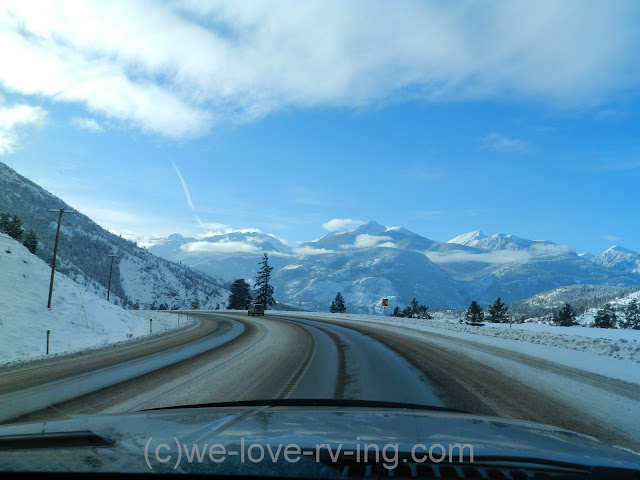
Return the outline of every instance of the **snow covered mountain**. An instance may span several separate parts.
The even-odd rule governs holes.
[[[386,227],[374,221],[369,222],[347,231],[331,232],[318,240],[301,244],[300,249],[314,250],[343,251],[372,248],[392,248],[404,250],[422,251],[431,248],[436,242],[421,236],[401,227]]]
[[[222,235],[215,235],[199,239],[184,237],[179,234],[173,234],[165,239],[161,239],[147,250],[151,253],[194,268],[201,271],[230,281],[239,278],[250,280],[254,278],[258,265],[264,252],[268,252],[270,259],[270,263],[274,268],[279,269],[289,264],[293,249],[275,237],[256,231],[248,232],[234,232]]]
[[[380,298],[389,296],[391,306],[408,304],[413,297],[433,308],[466,308],[472,299],[487,304],[499,296],[508,301],[521,300],[541,292],[576,284],[610,285],[619,287],[640,285],[640,276],[632,272],[611,269],[552,242],[531,240],[504,234],[486,235],[479,231],[463,234],[447,242],[437,242],[400,227],[385,227],[374,220],[352,229],[329,233],[320,239],[291,248],[274,237],[261,233],[232,233],[199,240],[173,235],[151,248],[152,252],[230,280],[237,278],[253,280],[262,251],[268,252],[274,269],[273,280],[277,301],[316,310],[326,310],[338,291],[346,297],[352,312],[371,312],[378,309]]]
[[[623,287],[640,285],[640,276],[634,275],[632,270],[616,269],[587,255],[579,255],[567,247],[549,241],[524,239],[513,235],[497,234],[486,236],[480,230],[457,236],[446,243],[463,245],[477,249],[468,255],[442,255],[430,257],[455,278],[467,283],[469,294],[483,302],[490,302],[491,297],[498,295],[510,301],[524,299],[539,293],[571,285],[603,285]]]
[[[504,234],[495,234],[488,236],[478,230],[476,231],[460,235],[446,242],[449,244],[457,244],[489,250],[523,250],[547,246],[555,246],[552,242],[540,240],[530,240],[521,238],[514,235]]]
[[[447,243],[453,244],[457,244],[474,247],[481,241],[487,237],[480,230],[476,230],[476,231],[465,233],[457,236],[447,241]]]
[[[604,252],[592,258],[592,262],[620,272],[640,274],[640,253],[615,245]]]
[[[279,271],[274,271],[273,282],[275,289],[288,302],[315,310],[326,311],[337,292],[341,292],[348,303],[349,312],[382,312],[380,305],[381,298],[386,297],[390,299],[390,308],[406,306],[414,297],[420,302],[428,305],[432,308],[445,308],[451,305],[461,306],[464,302],[455,284],[448,275],[421,253],[412,251],[385,247],[369,247],[352,251],[309,255],[304,255]]]
[[[273,271],[273,283],[278,301],[307,308],[327,310],[336,293],[340,292],[349,298],[351,312],[371,312],[378,309],[381,297],[389,297],[392,305],[406,305],[415,297],[434,308],[463,304],[458,290],[448,275],[421,252],[436,243],[403,228],[383,226],[372,221],[349,231],[329,233],[321,239],[292,248],[273,236],[257,232],[241,233],[237,232],[200,239],[187,238],[174,234],[148,249],[154,253],[229,280],[244,278],[250,281],[254,278],[263,252],[268,252]]]
[[[631,268],[622,268],[621,259],[629,259],[628,254],[611,258],[611,265],[592,261],[589,256],[579,255],[567,247],[549,241],[531,240],[507,234],[486,235],[479,231],[467,233],[445,242],[431,240],[401,227],[385,227],[374,220],[347,231],[332,232],[317,240],[292,248],[272,236],[261,233],[236,233],[216,236],[200,240],[173,235],[149,250],[158,254],[230,280],[237,278],[254,279],[261,253],[266,250],[274,267],[273,281],[278,301],[316,310],[326,310],[338,291],[344,295],[352,312],[371,312],[379,308],[380,297],[390,297],[392,306],[408,304],[413,297],[433,308],[465,308],[473,299],[485,304],[492,302],[499,296],[506,301],[522,300],[539,293],[571,285],[599,285],[623,287],[640,285],[640,276]]]
[[[108,232],[84,215],[80,214],[64,216],[61,229],[56,270],[66,274],[75,281],[101,296],[106,297],[111,258],[107,256],[113,254],[117,255],[114,265],[111,287],[111,299],[120,305],[132,306],[138,303],[141,308],[147,308],[154,303],[157,307],[165,302],[169,307],[188,308],[198,304],[204,308],[215,308],[216,304],[227,299],[228,293],[222,286],[222,280],[156,256],[132,243]],[[51,208],[73,210],[72,207],[0,162],[0,211],[16,215],[22,220],[25,230],[34,230],[40,243],[37,255],[48,263],[51,262],[57,224],[57,215],[46,211]]]

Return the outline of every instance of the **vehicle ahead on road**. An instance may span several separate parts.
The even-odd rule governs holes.
[[[252,316],[253,315],[260,315],[264,316],[265,310],[264,304],[260,304],[256,303],[251,305],[248,310],[248,315]]]
[[[48,478],[41,472],[67,472],[70,466],[78,473],[109,478],[109,474],[188,474],[195,475],[306,478],[417,477],[422,478],[561,478],[580,479],[603,478],[637,478],[640,473],[640,457],[587,436],[537,423],[476,415],[445,408],[387,402],[340,400],[302,400],[238,401],[237,402],[170,407],[116,415],[77,416],[52,422],[0,426],[0,471],[26,471],[39,473],[38,478]]]

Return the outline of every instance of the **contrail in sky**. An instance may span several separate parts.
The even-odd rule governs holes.
[[[171,161],[171,162],[176,173],[182,185],[186,199],[187,202],[190,209],[195,210],[195,208],[191,200],[189,191],[187,186],[178,168],[172,160]]]

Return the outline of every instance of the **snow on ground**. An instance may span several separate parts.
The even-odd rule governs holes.
[[[169,330],[187,326],[187,319],[183,314],[178,327],[178,316],[167,312],[126,311],[89,292],[63,274],[56,272],[52,300],[52,308],[48,310],[47,305],[51,268],[43,261],[31,253],[23,246],[5,234],[0,234],[0,364],[25,361],[46,357],[47,330],[50,330],[50,356],[93,348],[100,348],[108,344],[130,340],[151,335],[149,318],[153,318],[153,335]]]
[[[482,327],[474,327],[459,323],[457,318],[442,318],[430,320],[366,315],[298,312],[303,315],[325,317],[408,328],[450,336],[523,353],[539,358],[586,371],[629,382],[640,384],[640,330],[616,329],[604,329],[581,327],[561,327],[535,323],[513,324],[495,324],[487,323]],[[292,314],[293,312],[273,312],[268,313],[281,314]]]

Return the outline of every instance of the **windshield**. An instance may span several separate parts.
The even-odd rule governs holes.
[[[299,406],[311,415],[243,423],[238,432],[304,436],[320,443],[343,437],[383,442],[387,433],[374,429],[375,421],[335,421],[311,416],[327,408],[411,410],[411,415],[464,418],[467,424],[422,437],[400,420],[387,423],[409,445],[438,442],[469,444],[474,437],[491,452],[534,455],[551,455],[561,448],[523,439],[514,432],[476,437],[470,418],[513,420],[508,428],[525,429],[523,420],[581,434],[564,440],[567,453],[576,453],[583,434],[626,452],[640,452],[640,230],[638,226],[640,48],[639,5],[635,2],[319,2],[134,1],[122,2],[2,2],[0,13],[0,435],[22,435],[24,425],[63,425],[83,414],[86,429],[104,438],[129,428],[145,441],[154,435],[129,414],[168,407],[256,402],[283,411]]]

